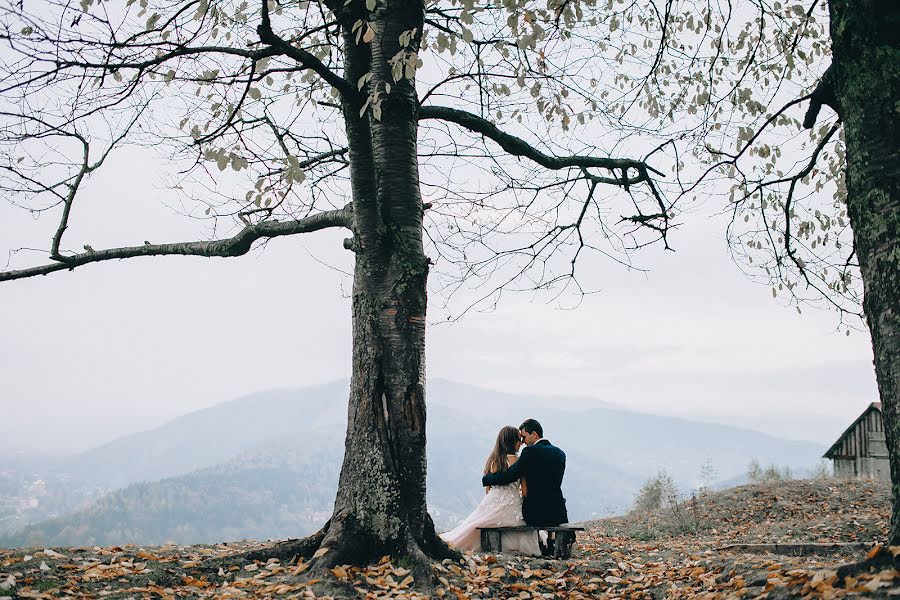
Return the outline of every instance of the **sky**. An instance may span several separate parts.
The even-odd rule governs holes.
[[[353,256],[341,247],[345,232],[329,231],[277,240],[236,260],[169,257],[103,263],[44,277],[0,283],[0,424],[0,454],[17,451],[68,452],[86,449],[117,436],[150,428],[173,417],[262,389],[303,386],[348,377],[350,358],[350,279],[339,269],[348,270]],[[772,299],[770,288],[748,281],[728,255],[722,221],[707,207],[688,215],[670,240],[676,252],[651,249],[637,257],[648,273],[628,272],[612,261],[590,263],[601,292],[585,297],[576,310],[562,309],[548,297],[506,296],[494,312],[469,314],[456,323],[430,323],[427,336],[427,375],[510,392],[579,396],[572,406],[604,402],[646,412],[751,425],[761,418],[766,427],[797,430],[795,437],[826,442],[877,397],[868,332],[838,333],[835,313],[806,309],[802,315]],[[202,227],[167,207],[172,198],[160,186],[145,154],[123,150],[92,178],[77,206],[66,238],[69,248],[105,247],[203,238]],[[47,248],[56,217],[37,219],[0,202],[0,258],[17,247]],[[12,258],[16,267],[37,259],[20,253]]]

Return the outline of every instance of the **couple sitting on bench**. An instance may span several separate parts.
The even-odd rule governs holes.
[[[541,425],[535,419],[528,419],[517,429],[509,425],[500,430],[494,448],[486,460],[482,481],[487,493],[476,509],[457,527],[441,536],[450,546],[462,551],[492,551],[515,552],[537,556],[554,554],[549,544],[545,528],[553,530],[568,520],[565,502],[561,489],[566,459],[565,453],[544,439]],[[496,547],[483,548],[481,530],[497,529]],[[504,531],[512,528],[527,528],[523,530]],[[524,445],[520,454],[516,452]]]

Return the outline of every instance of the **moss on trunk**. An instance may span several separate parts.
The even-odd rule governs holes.
[[[848,211],[864,285],[864,309],[872,337],[876,376],[883,407],[892,478],[893,504],[890,544],[900,544],[900,410],[898,394],[900,390],[900,4],[893,0],[830,0],[831,32],[834,62],[834,92],[845,130],[847,165],[846,171]]]

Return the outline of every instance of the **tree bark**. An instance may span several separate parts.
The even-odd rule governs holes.
[[[417,28],[416,48],[425,16],[421,2],[406,0],[379,1],[375,14],[377,34],[370,44],[357,43],[352,23],[369,16],[350,5],[343,16],[346,79],[354,83],[371,71],[370,90],[385,90],[384,83],[390,83],[392,92],[383,99],[381,119],[374,118],[371,108],[359,116],[366,96],[342,99],[350,153],[354,240],[350,245],[356,255],[353,292],[353,356],[345,452],[333,514],[324,532],[314,570],[320,572],[337,564],[363,564],[389,554],[412,568],[419,582],[426,576],[430,582],[430,559],[457,556],[437,535],[426,505],[425,324],[428,264],[423,245],[423,208],[419,184],[417,151],[418,103],[413,80],[392,81],[388,60],[398,52],[400,33]]]
[[[876,376],[884,415],[886,436],[891,468],[893,507],[889,544],[900,544],[900,372],[900,145],[900,4],[895,0],[830,0],[834,94],[843,123],[846,143],[846,169],[847,207],[864,286],[864,309],[872,338]]]

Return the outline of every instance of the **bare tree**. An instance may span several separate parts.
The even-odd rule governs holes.
[[[726,205],[734,217],[729,228],[729,242],[745,268],[771,283],[774,297],[783,292],[799,311],[803,303],[823,304],[837,311],[843,325],[867,325],[872,337],[876,378],[884,413],[893,484],[893,508],[889,542],[900,543],[900,339],[900,178],[900,65],[900,5],[886,0],[810,2],[761,4],[737,41],[751,48],[751,54],[733,64],[745,78],[732,89],[733,119],[713,119],[711,131],[733,131],[718,140],[708,136],[693,150],[706,166],[685,190],[706,190],[717,176],[730,181]]]
[[[432,263],[438,270],[437,288],[450,296],[463,285],[482,285],[484,302],[493,303],[507,290],[584,288],[584,256],[605,257],[632,268],[632,254],[651,243],[669,247],[678,207],[719,195],[734,218],[730,239],[747,268],[788,293],[789,302],[820,301],[846,316],[858,311],[860,292],[843,184],[844,148],[836,115],[807,137],[795,112],[822,97],[814,91],[830,51],[825,7],[756,2],[550,0],[539,4],[522,0],[423,2],[412,0],[286,1],[137,0],[124,7],[82,0],[80,7],[49,1],[36,8],[7,3],[2,10],[3,65],[1,142],[6,150],[0,183],[11,201],[34,213],[53,212],[60,220],[42,263],[6,269],[0,280],[21,279],[113,259],[166,255],[239,256],[266,239],[338,227],[350,230],[344,246],[355,253],[353,297],[353,364],[345,454],[333,516],[319,533],[278,549],[315,556],[316,570],[390,554],[408,556],[418,568],[451,552],[436,535],[425,505],[424,342],[427,280]],[[210,240],[69,251],[63,238],[79,194],[90,194],[89,177],[115,148],[129,144],[153,145],[171,158],[170,187],[183,195],[187,214],[210,222],[215,233]]]
[[[7,281],[79,268],[100,261],[162,255],[241,256],[262,240],[338,227],[351,231],[344,245],[356,254],[353,293],[353,361],[345,453],[333,516],[313,537],[281,544],[274,552],[312,555],[318,572],[336,564],[363,562],[387,554],[405,556],[421,570],[428,558],[454,554],[437,536],[426,506],[424,343],[428,260],[423,239],[424,210],[434,205],[436,240],[446,233],[436,258],[477,273],[488,264],[511,260],[515,282],[575,235],[585,247],[587,223],[606,224],[599,188],[628,190],[615,201],[633,240],[642,228],[664,241],[673,211],[654,182],[659,173],[646,160],[581,142],[566,152],[550,138],[543,114],[567,126],[573,118],[583,121],[593,94],[587,86],[589,64],[566,57],[567,30],[553,23],[573,9],[459,4],[446,7],[406,0],[216,2],[205,0],[139,0],[123,6],[85,0],[78,6],[50,1],[35,7],[12,4],[3,6],[2,135],[5,150],[0,183],[9,200],[36,214],[53,212],[59,223],[46,249],[46,262],[6,269],[0,279]],[[68,250],[65,233],[82,196],[90,193],[89,178],[116,148],[129,144],[157,147],[171,158],[170,186],[184,196],[188,214],[211,222],[216,235],[207,240]],[[454,161],[484,161],[500,183],[480,191],[454,185]],[[521,243],[509,248],[489,249],[487,232],[468,241],[469,255],[452,240],[475,225],[501,231],[514,219]],[[430,185],[432,203],[423,203],[419,166],[439,174]],[[500,111],[508,111],[507,122],[529,124],[516,136],[498,125]],[[432,71],[423,67],[425,55],[434,57]],[[483,216],[505,213],[491,226]],[[532,115],[535,98],[542,113]],[[567,104],[580,105],[577,116]]]

